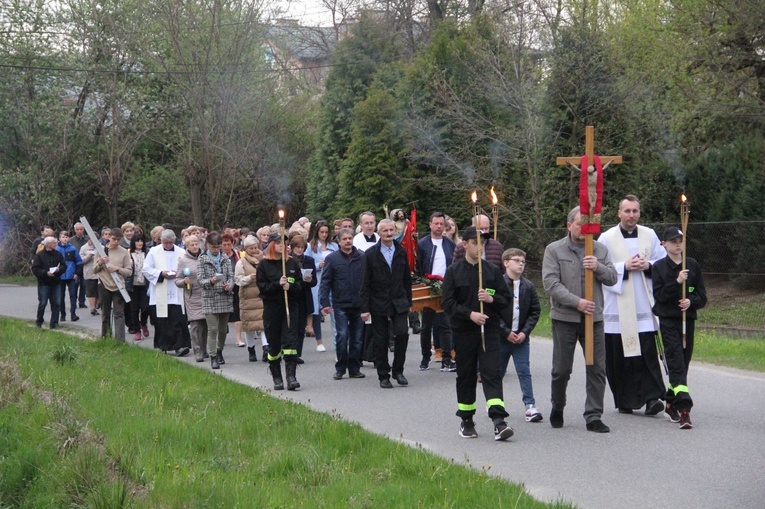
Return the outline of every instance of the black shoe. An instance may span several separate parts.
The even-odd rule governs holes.
[[[624,414],[633,414],[633,410],[628,408],[619,408],[618,411],[619,413]]]
[[[421,362],[419,366],[419,370],[422,371],[427,371],[429,368],[430,358],[428,357],[423,357]]]
[[[301,365],[305,363],[305,362],[302,358],[298,357],[297,356],[296,361],[295,359],[296,364]]]
[[[211,368],[214,370],[219,369],[220,367],[216,357],[214,356],[212,356],[210,357],[211,361]]]
[[[71,317],[71,321],[74,322],[78,321],[79,319],[79,318],[76,314],[72,314]]]
[[[196,362],[200,363],[204,361],[204,358],[202,357],[197,357],[195,358]]]
[[[408,385],[408,381],[404,376],[403,374],[399,374],[394,377],[399,385],[403,386],[407,386]]]
[[[415,334],[421,334],[422,330],[423,329],[419,326],[416,326],[412,327],[412,333]]]
[[[442,366],[440,369],[441,372],[456,372],[457,368],[455,363],[449,358],[445,359],[447,360],[442,361]]]
[[[224,365],[225,363],[225,361],[222,355],[222,350],[218,350],[216,355],[217,357],[217,361],[219,365]]]
[[[500,421],[495,424],[494,432],[495,436],[495,441],[504,441],[508,439],[513,436],[514,432],[512,428],[508,426],[505,421]]]
[[[204,360],[205,359],[210,358],[209,353],[205,351],[202,356]]]
[[[268,362],[268,347],[264,345],[263,349],[262,362]]]
[[[463,438],[475,438],[478,436],[476,431],[474,422],[470,419],[463,419],[460,426],[459,435]]]
[[[610,428],[604,424],[601,420],[598,419],[587,423],[585,428],[589,431],[599,433],[606,433],[610,432]]]
[[[248,353],[249,354],[248,358],[249,362],[257,362],[257,357],[254,345],[253,347],[247,347]]]
[[[61,315],[60,320],[58,321],[62,322],[65,322],[66,320],[66,315]]]
[[[646,404],[645,415],[649,416],[653,416],[659,413],[664,410],[664,404],[659,400],[649,400]]]
[[[84,303],[79,303],[79,306],[77,306],[81,309],[87,309],[88,306]]]
[[[550,421],[552,428],[562,428],[564,423],[563,412],[562,410],[551,409]]]
[[[340,380],[342,379],[344,375],[342,372],[338,371],[333,375],[333,379],[336,380]]]
[[[365,374],[360,372],[349,372],[349,378],[355,378],[359,379],[361,378],[365,378]]]
[[[98,310],[94,308],[95,309],[91,309],[90,314],[94,316],[99,314]]]
[[[190,351],[191,350],[187,347],[183,347],[185,348],[176,349],[176,356],[178,357],[182,357],[187,355]]]
[[[36,322],[35,324],[37,328],[42,328],[42,323],[40,322]]]
[[[388,378],[380,380],[380,387],[384,389],[391,389],[394,387]]]
[[[676,423],[680,422],[680,412],[671,404],[667,402],[665,409],[665,415],[669,418],[671,422]]]
[[[680,429],[692,429],[693,426],[690,418],[690,414],[689,410],[683,410],[679,412],[680,416],[679,420],[680,426],[679,424]]]

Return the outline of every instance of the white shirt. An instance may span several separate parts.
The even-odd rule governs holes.
[[[353,241],[353,245],[358,249],[363,252],[377,244],[379,237],[377,233],[373,233],[371,237],[375,240],[371,241],[367,240],[362,231],[354,237]]]
[[[513,305],[513,320],[511,328],[512,331],[518,331],[519,327],[520,299],[519,301],[519,288],[520,280],[513,280],[513,298],[514,296]]]
[[[447,268],[445,254],[443,248],[443,238],[439,239],[435,239],[431,237],[431,241],[433,245],[434,255],[431,270],[431,274],[440,276],[444,276]]]

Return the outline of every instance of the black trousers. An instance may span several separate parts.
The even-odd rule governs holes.
[[[443,359],[449,359],[452,346],[452,332],[448,315],[444,312],[436,313],[434,309],[424,308],[422,312],[422,329],[420,338],[422,355],[425,358],[430,359],[431,355],[431,338],[434,334],[435,329],[438,328],[440,333],[440,347],[443,353]]]
[[[472,331],[453,331],[454,339],[454,348],[458,359],[456,384],[458,407],[456,415],[464,419],[472,418],[476,411],[476,397],[478,366],[480,362],[481,370],[482,386],[487,405],[489,418],[496,419],[503,419],[508,416],[504,406],[502,380],[500,376],[500,338],[498,325],[490,324],[485,327],[485,341],[486,351],[483,350],[483,343],[480,330]]]
[[[379,380],[389,379],[392,371],[393,378],[403,373],[408,341],[408,311],[390,316],[380,315],[372,315],[372,329],[375,364]],[[393,331],[394,343],[394,355],[392,367],[389,363],[388,352],[391,326]]]
[[[606,354],[606,372],[609,385],[613,394],[615,407],[625,409],[638,409],[645,405],[649,400],[664,399],[666,391],[662,377],[656,345],[656,332],[650,332],[638,333],[641,349],[641,355],[636,357],[624,357],[621,334],[605,334]]]
[[[263,300],[263,314],[264,330],[269,343],[268,358],[269,362],[280,362],[282,351],[284,352],[285,361],[296,359],[298,355],[297,350],[297,342],[299,319],[298,303],[294,299],[290,299],[290,316],[288,324],[285,303],[268,300]]]
[[[682,319],[660,318],[660,328],[669,375],[670,384],[666,394],[666,401],[679,410],[691,410],[693,402],[687,387],[687,374],[693,351],[694,343],[695,320],[691,319],[686,321],[686,348],[682,347]]]

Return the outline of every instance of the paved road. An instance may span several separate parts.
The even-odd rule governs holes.
[[[332,381],[334,357],[330,344],[326,353],[317,353],[310,338],[306,340],[305,365],[298,370],[301,391],[276,393],[277,397],[294,400],[318,411],[337,413],[369,430],[409,444],[417,444],[441,456],[479,468],[489,467],[492,473],[525,485],[532,495],[543,500],[566,500],[585,508],[679,507],[696,508],[765,508],[765,375],[693,363],[689,381],[696,404],[693,414],[694,430],[682,431],[663,417],[619,414],[611,407],[607,390],[604,420],[613,432],[603,435],[586,432],[583,419],[584,393],[583,361],[578,358],[570,384],[565,427],[554,430],[548,424],[552,343],[548,340],[533,338],[531,362],[537,405],[546,417],[542,423],[525,423],[517,378],[511,370],[505,381],[505,400],[516,435],[507,443],[494,443],[490,420],[479,412],[476,421],[479,439],[462,440],[457,433],[455,374],[419,370],[419,336],[411,336],[405,373],[411,385],[387,390],[380,389],[371,366],[365,367],[366,379]],[[252,387],[271,388],[271,382],[264,362],[248,363],[246,348],[236,348],[231,334],[225,352],[226,362],[219,374]],[[36,288],[0,285],[0,315],[35,320]],[[66,322],[65,327],[100,332],[100,318],[85,313],[77,324]],[[206,370],[210,367],[188,357],[181,360]],[[139,344],[151,348],[151,339]],[[326,322],[323,335],[330,336]],[[485,400],[479,395],[479,409]]]

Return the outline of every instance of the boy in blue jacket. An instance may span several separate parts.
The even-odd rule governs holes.
[[[77,269],[83,265],[78,249],[69,243],[70,237],[68,231],[61,231],[59,234],[59,243],[56,249],[61,253],[66,264],[66,269],[65,273],[61,274],[60,293],[60,321],[66,321],[66,296],[67,288],[70,297],[71,313],[71,320],[74,321],[80,320],[76,313],[77,305],[77,298],[78,280]]]

